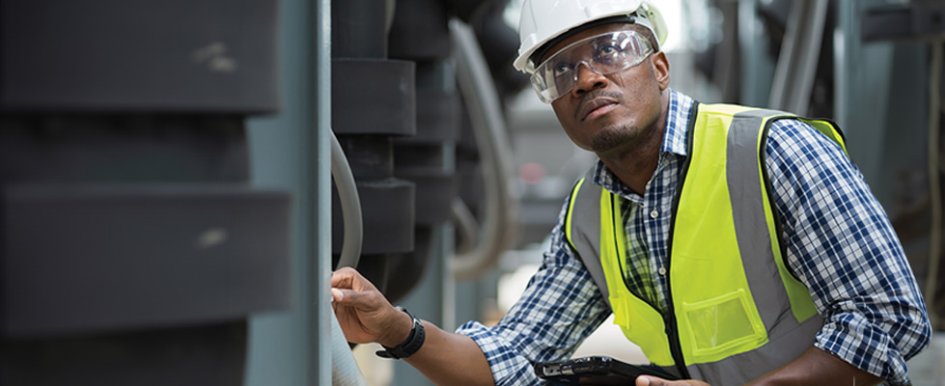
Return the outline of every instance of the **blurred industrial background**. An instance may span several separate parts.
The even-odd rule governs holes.
[[[354,264],[394,302],[449,330],[468,320],[496,321],[512,303],[540,261],[543,243],[573,182],[595,158],[570,144],[547,105],[541,104],[511,62],[516,55],[519,0],[0,0],[0,386],[98,385],[326,385],[339,382],[337,344],[332,344],[327,279],[338,264]],[[836,121],[846,130],[849,152],[891,218],[918,279],[937,330],[932,347],[909,363],[915,385],[945,385],[945,265],[941,264],[943,199],[942,94],[945,0],[657,0],[672,29],[665,47],[673,70],[671,86],[706,102],[727,102],[775,108]],[[358,366],[370,385],[429,385],[407,364],[374,358],[372,347],[355,347]],[[611,347],[613,339],[593,338],[579,351],[640,359],[632,347]],[[350,238],[358,226],[364,231],[360,240]]]

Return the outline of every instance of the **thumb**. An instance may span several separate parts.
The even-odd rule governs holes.
[[[636,386],[663,386],[664,384],[660,379],[652,377],[646,376],[638,376],[635,382]]]

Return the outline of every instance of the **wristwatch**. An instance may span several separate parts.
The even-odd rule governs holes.
[[[385,350],[376,351],[376,355],[383,358],[397,359],[406,358],[417,352],[421,347],[425,340],[425,330],[421,321],[415,317],[408,311],[404,307],[395,307],[407,314],[412,319],[412,329],[406,340],[402,343],[392,348],[384,346]]]

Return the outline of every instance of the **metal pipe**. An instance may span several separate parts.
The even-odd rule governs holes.
[[[331,172],[337,189],[343,217],[344,233],[341,253],[337,268],[346,267],[357,268],[359,261],[363,238],[363,219],[359,196],[356,185],[350,166],[337,138],[332,131],[330,135],[331,145]]]
[[[485,183],[486,207],[480,234],[474,248],[466,253],[458,253],[451,261],[452,271],[457,278],[468,279],[477,277],[495,265],[505,249],[515,237],[514,225],[518,206],[512,196],[510,181],[512,157],[506,136],[505,123],[495,87],[484,58],[472,30],[461,21],[454,19],[449,24],[456,57],[458,83],[468,110],[474,134],[481,156]]]
[[[941,170],[939,165],[940,137],[940,101],[941,97],[940,85],[943,66],[943,57],[942,40],[936,40],[931,43],[931,60],[929,78],[929,114],[928,149],[928,167],[930,191],[931,215],[931,222],[928,271],[925,286],[925,296],[932,325],[936,326],[938,316],[935,312],[935,300],[937,280],[941,257],[942,207],[942,200],[940,188],[940,176]]]

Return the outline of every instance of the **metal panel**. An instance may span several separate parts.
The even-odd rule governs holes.
[[[913,1],[892,4],[888,3],[878,5],[864,10],[862,18],[861,36],[865,42],[891,39],[903,39],[940,38],[945,34],[945,3],[939,1],[917,0]]]
[[[361,134],[412,135],[416,133],[416,115],[414,63],[405,61],[369,59],[344,59],[332,59],[332,128],[338,135]]]
[[[415,203],[417,224],[429,226],[442,224],[450,219],[453,199],[456,195],[456,186],[453,172],[445,172],[438,170],[423,170],[417,169],[397,169],[397,176],[410,181],[416,184]]]
[[[112,385],[157,386],[176,385],[231,386],[243,384],[246,353],[246,321],[201,326],[153,330],[138,332],[51,339],[9,340],[0,345],[0,384],[7,386],[89,386]]]
[[[270,112],[277,108],[275,69],[275,0],[166,0],[158,2],[146,0],[3,0],[0,4],[0,104],[6,110],[77,111],[137,111]]]
[[[445,59],[450,55],[451,43],[449,38],[447,6],[444,1],[434,0],[398,0],[395,9],[394,20],[390,30],[389,39],[389,56],[393,58],[399,58],[411,60],[430,60]]]
[[[289,199],[286,193],[254,191],[235,186],[167,185],[20,185],[8,185],[3,189],[2,224],[4,245],[2,265],[3,285],[2,333],[7,337],[41,336],[241,319],[252,312],[283,309],[288,306],[287,220]]]
[[[408,143],[413,144],[438,144],[444,142],[454,143],[458,139],[460,114],[461,105],[459,96],[453,91],[437,90],[427,86],[420,85],[418,80],[416,107],[417,112],[416,123],[416,135],[409,137],[400,138],[396,139],[396,144]],[[423,68],[418,65],[416,77],[421,77]]]
[[[414,204],[415,188],[412,182],[394,179],[371,181],[358,181],[357,185],[362,207],[363,218],[368,219],[363,224],[364,234],[362,245],[362,254],[404,253],[414,249],[414,232],[415,216]],[[342,244],[343,228],[340,206],[336,198],[333,205],[333,223],[332,248],[334,254],[340,253]]]
[[[212,183],[243,182],[248,179],[248,162],[244,117],[231,115],[192,115],[127,114],[115,115],[85,114],[13,114],[0,116],[0,179],[6,183],[33,182],[119,182],[123,183],[154,182],[166,183],[189,182]]]
[[[332,4],[332,52],[335,57],[354,58],[387,58],[387,32],[388,7],[394,4],[390,1],[362,0],[334,0]]]

